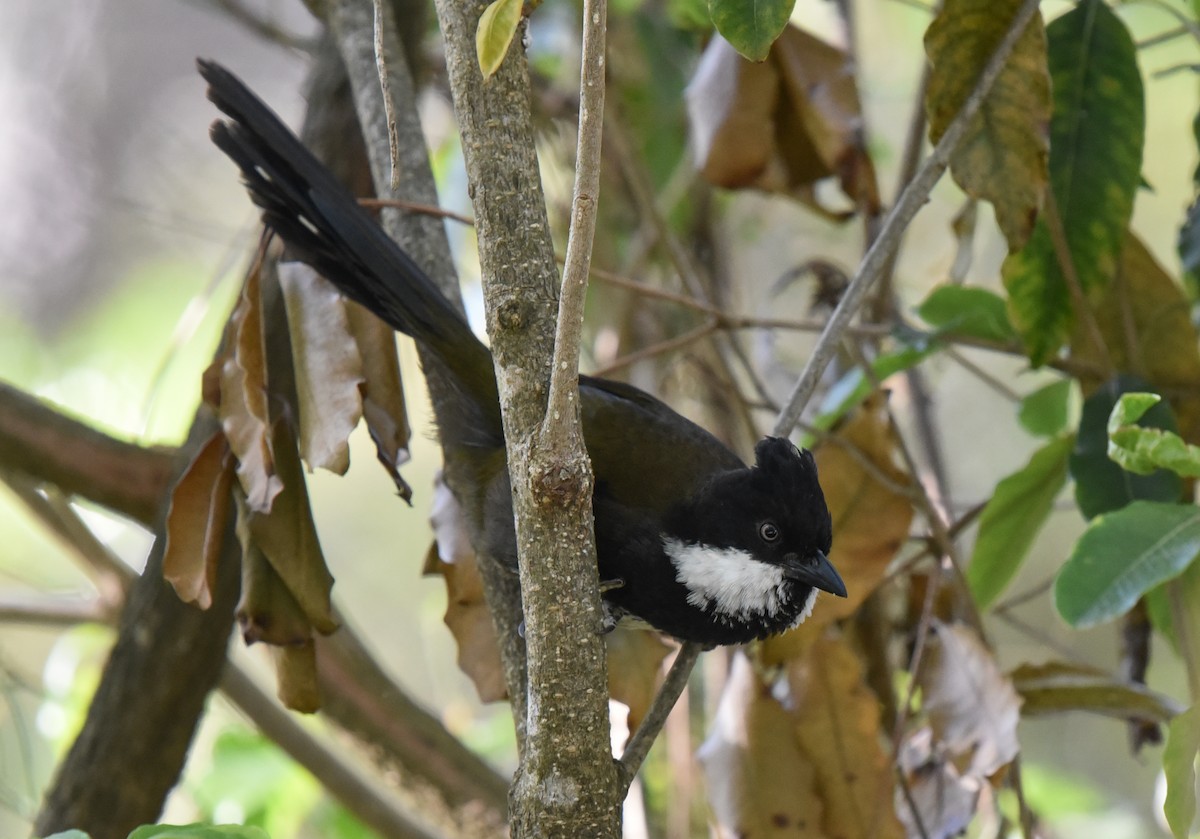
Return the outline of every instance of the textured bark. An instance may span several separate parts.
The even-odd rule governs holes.
[[[485,3],[437,0],[436,7],[445,41],[448,69],[474,206],[490,336],[497,369],[520,556],[528,664],[528,708],[520,768],[509,803],[514,836],[606,837],[621,833],[617,773],[609,752],[606,675],[591,519],[591,474],[585,456],[538,446],[545,415],[557,306],[558,277],[538,169],[530,113],[528,72],[519,34],[497,74],[484,82],[477,64],[474,35]]]
[[[204,612],[181,602],[160,574],[165,536],[161,520],[156,530],[156,540],[144,574],[133,583],[121,620],[118,635],[83,728],[61,765],[35,822],[35,835],[45,835],[69,828],[84,829],[94,839],[123,839],[136,826],[156,820],[169,789],[176,783],[206,700],[221,673],[240,583],[239,551],[231,513],[225,535],[212,608]],[[192,454],[217,428],[216,419],[205,414],[197,418],[183,452]]]

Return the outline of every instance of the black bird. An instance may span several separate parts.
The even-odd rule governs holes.
[[[583,433],[596,478],[593,502],[599,571],[610,619],[632,617],[676,638],[711,645],[744,643],[790,629],[809,615],[818,589],[845,597],[845,585],[827,557],[831,544],[831,523],[812,455],[783,438],[765,438],[756,445],[754,467],[748,467],[715,437],[648,394],[627,384],[580,376]],[[211,138],[241,169],[244,182],[267,223],[285,240],[291,253],[336,284],[342,292],[423,345],[449,371],[455,408],[438,428],[444,453],[464,477],[461,498],[475,547],[515,567],[517,550],[498,394],[491,354],[431,281],[267,107],[234,76],[215,63],[201,60],[198,68],[209,84],[208,96],[230,119],[213,124]]]

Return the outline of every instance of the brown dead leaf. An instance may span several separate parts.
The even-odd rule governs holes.
[[[714,835],[723,839],[750,837],[761,839],[816,839],[830,835],[823,828],[825,805],[816,788],[817,768],[802,750],[795,734],[795,717],[776,700],[755,674],[747,657],[736,654],[709,733],[697,754],[705,774],[712,814]]]
[[[816,203],[813,185],[821,179],[836,175],[844,191],[856,207],[877,208],[879,201],[874,169],[861,141],[861,104],[843,52],[790,25],[773,45],[767,62],[755,63],[742,58],[727,41],[717,36],[710,43],[687,89],[688,112],[696,164],[709,182],[728,188],[753,188],[788,194],[828,213]]]
[[[891,763],[879,744],[882,736],[879,703],[866,684],[863,664],[843,640],[825,635],[815,642],[804,659],[790,662],[786,674],[790,693],[785,704],[793,710],[795,734],[802,752],[815,768],[817,793],[822,803],[824,835],[852,838],[903,839],[905,834],[893,810],[893,777]]]
[[[311,638],[302,644],[280,647],[271,647],[273,661],[275,666],[278,697],[285,707],[301,713],[316,713],[321,708],[321,699],[317,675],[315,644]]]
[[[657,633],[619,627],[606,636],[608,664],[608,687],[610,696],[629,707],[628,727],[631,732],[635,731],[648,710],[663,676],[662,665],[664,658],[675,648],[662,639]]]
[[[258,512],[250,505],[248,528],[253,543],[258,546],[296,600],[315,629],[324,634],[334,631],[338,625],[332,611],[331,590],[334,580],[327,567],[318,539],[294,436],[289,425],[282,420],[275,423],[273,440],[277,466],[283,487],[269,514]]]
[[[913,514],[911,499],[895,487],[908,485],[909,477],[894,464],[895,440],[885,408],[886,395],[876,394],[864,402],[835,433],[837,438],[820,444],[814,452],[824,493],[833,521],[833,546],[829,557],[846,584],[848,598],[819,596],[812,614],[796,629],[762,642],[760,653],[765,664],[776,664],[804,654],[812,639],[820,635],[825,625],[853,614],[882,581],[888,565],[907,538]],[[870,465],[869,469],[863,464],[863,457]],[[852,446],[858,457],[846,447]]]
[[[1107,286],[1103,296],[1095,305],[1095,317],[1113,365],[1118,370],[1136,373],[1165,392],[1176,415],[1180,434],[1189,442],[1200,445],[1200,342],[1190,316],[1190,307],[1182,287],[1172,279],[1135,234],[1128,232],[1115,281]],[[1090,337],[1081,324],[1077,324],[1070,345],[1072,358],[1103,367],[1102,361]],[[1082,380],[1085,396],[1103,383],[1099,378]]]
[[[291,348],[294,361],[299,419],[300,453],[311,469],[324,468],[342,476],[349,469],[350,457],[348,439],[363,413],[360,385],[365,382],[363,360],[351,329],[344,302],[334,286],[305,264],[290,262],[278,264],[278,276],[286,309]]]
[[[163,578],[172,585],[180,599],[206,610],[211,606],[218,562],[228,519],[233,470],[233,462],[225,436],[216,432],[201,448],[176,485],[172,493],[166,524],[166,539],[162,569]]]
[[[964,775],[987,778],[1011,762],[1019,750],[1016,730],[1020,715],[1021,700],[1009,679],[1001,672],[993,655],[983,644],[973,630],[963,625],[950,625],[934,622],[917,680],[924,695],[924,708],[932,727],[938,748],[952,756]]]
[[[895,809],[909,836],[922,836],[931,839],[951,839],[964,833],[975,815],[984,781],[972,776],[965,777],[934,748],[932,730],[924,726],[903,744],[898,762],[907,786],[907,793],[898,785],[895,794]]]
[[[459,505],[439,472],[435,477],[431,518],[434,530],[435,540],[427,555],[423,573],[442,575],[446,587],[447,603],[444,621],[454,637],[458,648],[457,662],[459,667],[473,682],[482,702],[500,701],[507,698],[507,690],[494,625],[485,597],[476,555],[469,540]]]
[[[400,495],[406,500],[411,498],[411,490],[399,474],[399,466],[408,461],[408,444],[411,434],[402,384],[394,330],[380,319],[358,304],[347,301],[346,308],[350,329],[356,340],[363,364],[364,381],[361,386],[363,394],[363,416],[376,447],[379,460],[392,478]]]
[[[242,582],[240,599],[235,613],[245,644],[250,645],[259,642],[277,646],[293,645],[303,643],[312,637],[312,626],[297,601],[261,550],[254,542],[250,530],[249,519],[253,515],[238,492],[238,513],[237,532],[242,548]]]
[[[270,433],[266,362],[262,310],[260,265],[256,265],[248,274],[238,303],[231,318],[235,338],[233,353],[225,358],[221,372],[219,417],[229,445],[238,461],[237,473],[250,507],[258,512],[268,512],[283,486],[276,473]]]

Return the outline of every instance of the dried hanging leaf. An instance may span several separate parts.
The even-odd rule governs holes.
[[[458,648],[457,665],[475,684],[481,702],[500,701],[508,696],[494,625],[485,597],[476,555],[470,543],[459,505],[439,472],[435,477],[431,518],[434,529],[435,541],[427,555],[424,570],[425,575],[437,574],[442,576],[447,589],[447,605],[444,621],[454,637]]]
[[[1016,729],[1019,720],[1021,700],[1010,681],[1000,670],[994,657],[972,630],[965,626],[934,623],[923,662],[917,677],[924,696],[924,706],[939,745],[955,757],[964,774],[984,778],[989,777],[1012,761],[1019,751]]]
[[[686,92],[691,135],[697,165],[705,178],[716,185],[731,188],[755,188],[792,195],[824,212],[832,212],[816,204],[812,186],[819,180],[835,175],[854,206],[876,209],[879,201],[874,171],[861,140],[861,107],[844,53],[801,30],[789,26],[772,48],[768,62],[759,64],[744,60],[722,37],[712,39]]]
[[[399,474],[399,467],[409,459],[408,446],[411,434],[402,384],[394,329],[357,303],[347,302],[346,310],[351,331],[356,340],[363,364],[364,382],[361,386],[363,393],[363,415],[372,438],[376,446],[378,458],[393,480],[400,495],[407,501],[411,498],[412,490]]]
[[[315,629],[324,634],[334,631],[338,625],[332,611],[331,590],[334,580],[327,567],[316,532],[294,435],[286,422],[278,421],[274,428],[274,448],[283,488],[269,514],[258,513],[251,504],[248,518],[248,527],[253,543],[259,547],[292,594]]]
[[[905,834],[892,808],[893,774],[889,759],[880,746],[882,732],[879,703],[865,682],[865,672],[860,660],[842,639],[824,636],[815,642],[804,659],[790,662],[786,676],[789,689],[788,706],[794,708],[795,734],[802,750],[816,770],[816,787],[823,806],[822,827],[826,836],[901,839]]]
[[[507,54],[521,19],[523,0],[492,0],[484,10],[477,24],[476,40],[477,60],[485,81],[497,72]]]
[[[236,493],[238,505],[237,533],[242,549],[242,575],[241,596],[235,612],[246,645],[262,642],[278,647],[304,643],[312,638],[312,626],[295,598],[254,541],[250,531],[249,519],[253,515],[240,493]]]
[[[673,648],[656,633],[632,629],[618,628],[606,636],[608,663],[608,687],[610,696],[629,707],[628,725],[630,732],[635,731],[647,712],[663,676],[662,661]]]
[[[1017,42],[1012,53],[951,159],[951,174],[966,194],[991,202],[1010,250],[1019,250],[1030,237],[1049,178],[1048,166],[1051,101],[1045,29],[1040,15],[1035,15]],[[988,60],[1008,30],[1021,0],[947,0],[927,31],[925,45],[932,67],[925,105],[929,116],[931,142],[937,143],[963,105]]]
[[[278,697],[285,707],[301,713],[316,713],[321,708],[321,699],[317,675],[315,643],[310,639],[302,644],[280,647],[271,647],[273,662],[275,666]]]
[[[895,795],[895,809],[909,836],[922,836],[931,839],[950,839],[964,834],[976,812],[983,781],[976,777],[965,777],[934,748],[932,730],[926,727],[914,733],[902,746],[898,760],[907,790],[897,787]]]
[[[261,264],[256,264],[247,276],[240,299],[230,320],[234,336],[233,352],[222,362],[219,415],[223,431],[238,462],[237,473],[250,507],[258,512],[267,512],[282,489],[282,483],[277,475],[271,439],[261,293]]]
[[[304,263],[279,263],[277,271],[285,305],[295,372],[299,419],[300,453],[311,469],[324,468],[343,476],[349,467],[350,457],[348,438],[364,412],[359,387],[365,382],[363,359],[351,330],[344,302],[334,286]]]
[[[819,839],[830,834],[823,830],[824,804],[816,789],[816,769],[810,758],[803,753],[795,735],[795,719],[760,682],[747,658],[736,655],[709,734],[697,753],[706,777],[715,835],[721,839],[752,837],[767,839]]]
[[[803,653],[811,639],[817,637],[826,625],[852,614],[880,583],[891,560],[907,538],[913,513],[911,499],[901,490],[910,480],[893,462],[896,443],[884,406],[886,397],[879,393],[866,400],[835,434],[840,442],[829,440],[814,450],[824,494],[833,519],[833,547],[829,557],[846,583],[848,598],[819,597],[812,615],[797,629],[764,641],[760,652],[765,663],[778,663]]]
[[[166,521],[166,539],[162,568],[163,578],[172,585],[180,599],[206,610],[211,606],[218,562],[228,519],[233,470],[233,462],[225,436],[216,432],[201,448],[174,488]]]

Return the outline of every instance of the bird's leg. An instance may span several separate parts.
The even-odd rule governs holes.
[[[602,606],[603,612],[599,634],[604,635],[608,634],[615,630],[622,615],[622,611],[603,597],[606,593],[624,587],[625,581],[621,577],[608,580],[600,580],[599,589],[602,596]]]

